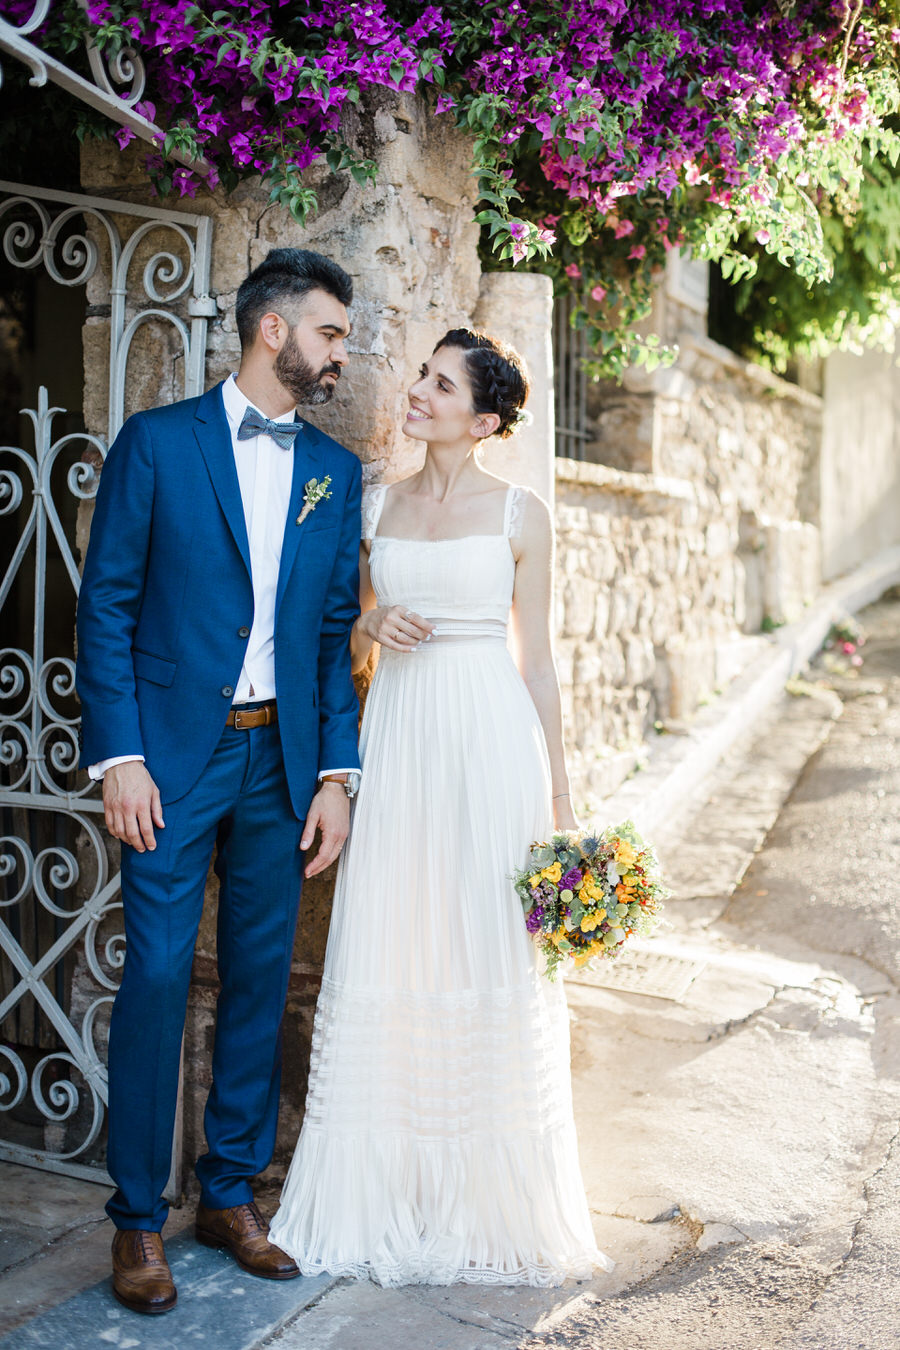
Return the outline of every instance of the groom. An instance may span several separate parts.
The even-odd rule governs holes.
[[[204,1120],[208,1151],[196,1164],[202,1191],[195,1232],[200,1242],[229,1249],[244,1270],[269,1278],[290,1279],[300,1271],[269,1239],[250,1182],[271,1160],[276,1133],[281,1061],[280,1033],[301,884],[336,859],[348,831],[349,798],[358,779],[357,704],[350,673],[349,636],[358,608],[361,471],[354,455],[295,415],[295,407],[327,402],[345,365],[352,280],[337,264],[308,250],[276,249],[242,282],[235,307],[242,356],[238,373],[202,396],[129,418],[103,467],[79,602],[77,685],[83,708],[83,764],[102,782],[106,824],[122,846],[122,887],[127,954],[110,1026],[108,1168],[118,1188],[106,1207],[118,1230],[112,1244],[115,1297],[135,1312],[162,1313],[175,1306],[176,1293],[162,1243],[186,1000],[208,866],[213,850],[219,884],[217,951],[220,982],[211,1086]],[[303,865],[317,830],[321,837],[315,857]]]

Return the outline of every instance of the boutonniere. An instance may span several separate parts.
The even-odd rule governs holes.
[[[303,507],[296,521],[297,525],[301,525],[306,518],[316,507],[320,501],[327,500],[332,494],[330,490],[331,477],[327,474],[320,483],[315,477],[307,482],[304,489]]]

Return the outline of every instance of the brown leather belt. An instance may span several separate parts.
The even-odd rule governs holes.
[[[272,700],[253,708],[233,707],[227,718],[226,725],[239,730],[249,730],[264,726],[276,724],[278,720],[276,700]]]

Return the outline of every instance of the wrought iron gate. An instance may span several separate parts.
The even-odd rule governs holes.
[[[105,1179],[106,1026],[124,956],[117,855],[103,831],[102,805],[97,787],[77,768],[79,712],[74,692],[74,629],[63,650],[48,650],[48,617],[61,606],[72,610],[80,586],[75,541],[84,542],[106,446],[102,438],[82,432],[54,435],[54,422],[62,413],[41,385],[34,408],[27,409],[34,445],[0,446],[0,525],[7,543],[5,573],[0,581],[0,618],[9,618],[14,605],[17,630],[32,637],[0,648],[0,1158],[98,1180]],[[0,223],[4,256],[17,269],[43,269],[59,285],[76,286],[108,280],[106,305],[95,306],[109,322],[107,433],[112,439],[122,421],[134,336],[147,324],[162,326],[173,336],[186,397],[203,391],[207,320],[216,310],[208,294],[212,221],[206,217],[0,182]]]

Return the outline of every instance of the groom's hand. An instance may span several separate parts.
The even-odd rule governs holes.
[[[320,846],[317,853],[307,864],[304,870],[304,877],[309,878],[324,870],[337,859],[349,831],[350,804],[342,783],[326,781],[322,783],[311,803],[304,827],[300,847],[304,852],[311,847],[317,828],[321,834]]]
[[[106,826],[112,836],[130,845],[140,852],[157,848],[153,826],[164,828],[159,790],[143,763],[139,761],[131,761],[112,766],[106,772],[103,779],[103,798]]]

